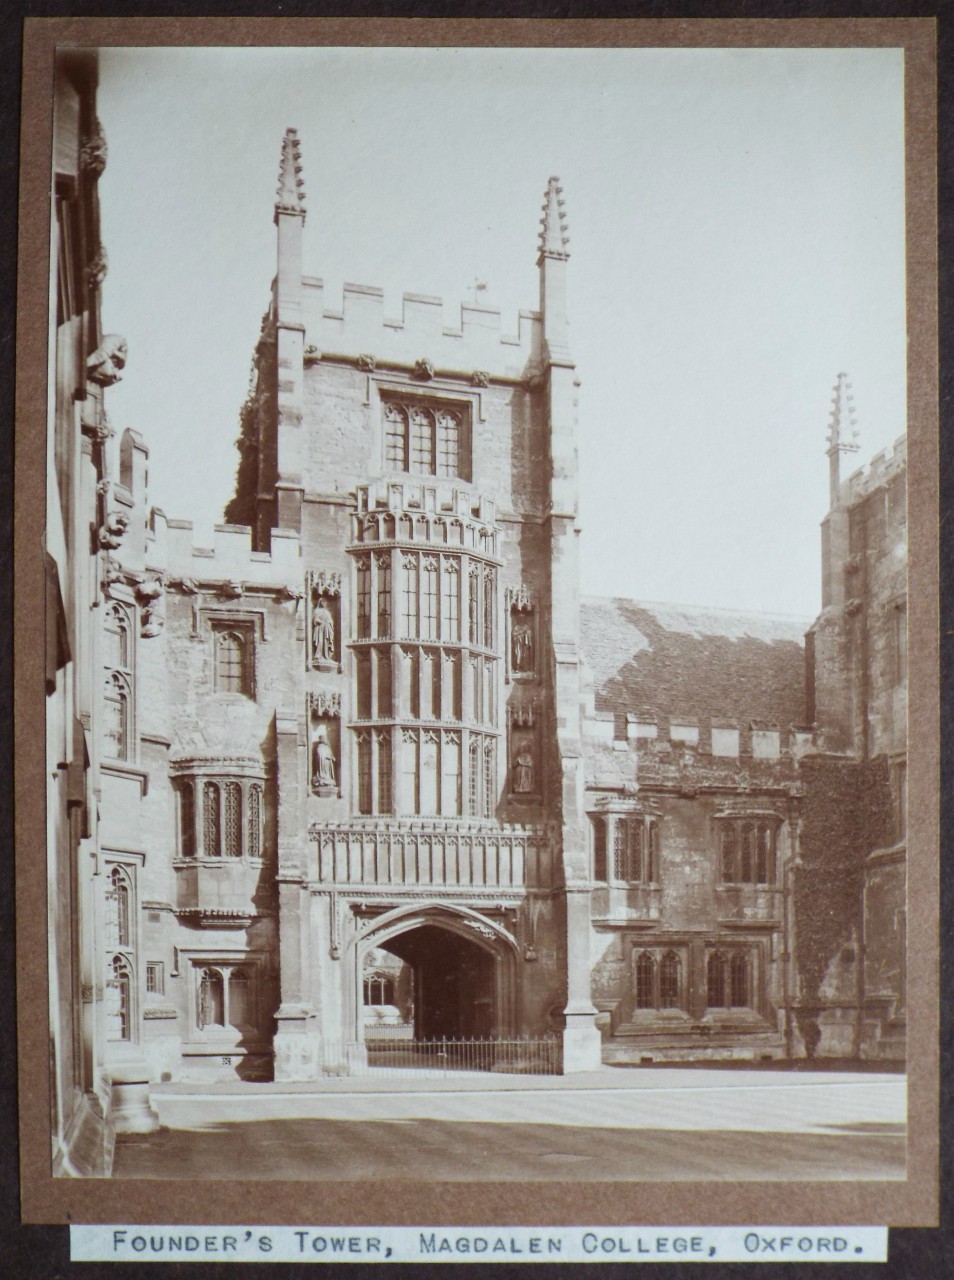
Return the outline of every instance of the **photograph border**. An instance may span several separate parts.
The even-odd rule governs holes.
[[[15,799],[19,1094],[22,1214],[27,1223],[231,1223],[320,1223],[386,1225],[747,1223],[935,1225],[938,1211],[938,1118],[939,622],[936,42],[934,18],[841,19],[515,19],[27,18],[23,48],[15,468]],[[918,1051],[909,1055],[908,1178],[902,1182],[558,1182],[536,1183],[181,1181],[52,1178],[51,1172],[46,880],[41,852],[46,842],[44,773],[43,554],[48,376],[49,221],[54,55],[57,47],[134,46],[324,46],[717,47],[903,47],[905,56],[909,494],[909,723],[918,727],[909,740],[908,949],[908,1043]]]

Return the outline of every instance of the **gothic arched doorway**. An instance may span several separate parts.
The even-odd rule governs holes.
[[[411,976],[414,1040],[450,1039],[455,1040],[507,1036],[512,1034],[514,1011],[514,942],[504,930],[474,913],[455,908],[418,908],[411,912],[389,912],[362,935],[356,955],[357,994],[363,1005],[366,992],[365,979],[375,954],[387,953],[409,969]],[[358,1026],[367,1020],[359,1015]]]

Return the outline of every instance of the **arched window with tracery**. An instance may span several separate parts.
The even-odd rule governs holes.
[[[128,671],[130,667],[131,648],[130,621],[129,616],[125,608],[117,602],[113,601],[107,607],[104,619],[104,666],[113,669]]]
[[[104,929],[107,948],[128,948],[131,944],[130,899],[130,886],[127,874],[122,868],[114,866],[109,875],[106,892]]]
[[[242,797],[241,788],[238,782],[230,781],[223,784],[224,812],[223,832],[224,836],[224,852],[227,857],[238,858],[242,856]]]
[[[718,821],[719,853],[719,872],[722,884],[774,885],[776,876],[776,852],[778,820],[771,817],[735,817],[721,816]]]
[[[261,785],[253,782],[248,789],[247,842],[247,853],[249,857],[258,859],[262,857],[263,847],[263,823],[264,819],[263,804],[263,791]]]
[[[678,955],[672,951],[667,951],[662,957],[660,965],[659,998],[660,1008],[665,1009],[679,1008],[680,1002],[680,968]]]
[[[748,1007],[750,1003],[749,962],[748,956],[742,951],[733,952],[730,963],[730,999],[732,1007],[741,1008]]]
[[[108,968],[105,998],[106,1036],[109,1041],[130,1041],[132,1037],[132,974],[130,964],[126,957],[118,954],[112,958]]]
[[[363,1002],[365,1006],[376,1007],[395,1004],[395,986],[394,979],[388,975],[375,974],[364,978],[363,983]]]
[[[726,955],[719,950],[708,955],[707,968],[707,1003],[710,1008],[728,1008],[728,963]]]
[[[408,422],[406,410],[398,404],[390,403],[385,406],[385,456],[387,465],[395,470],[406,471],[408,455]]]
[[[649,952],[643,952],[637,957],[635,976],[635,1008],[640,1009],[652,1009],[656,1007],[655,992],[655,960]]]
[[[221,791],[218,783],[207,781],[203,787],[203,857],[221,857],[222,843]]]
[[[215,631],[215,673],[214,684],[216,692],[241,694],[245,696],[251,696],[251,635],[243,631],[232,629]]]
[[[130,756],[130,684],[127,676],[117,671],[110,671],[106,674],[104,693],[104,747],[106,755],[117,760],[127,760]]]

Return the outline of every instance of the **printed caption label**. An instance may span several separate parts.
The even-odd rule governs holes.
[[[70,1227],[71,1261],[196,1261],[297,1262],[302,1260],[347,1262],[550,1261],[763,1262],[887,1261],[887,1227],[781,1227],[759,1226],[705,1227],[422,1227],[114,1226],[74,1225]]]

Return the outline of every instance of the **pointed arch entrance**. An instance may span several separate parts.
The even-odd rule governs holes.
[[[369,924],[356,939],[350,969],[353,976],[352,1019],[357,1039],[361,1036],[366,958],[375,950],[386,951],[407,965],[412,974],[413,1035],[415,1040],[502,1037],[513,1036],[516,1016],[515,963],[518,952],[516,941],[502,925],[470,909],[450,904],[415,904],[390,910]]]

